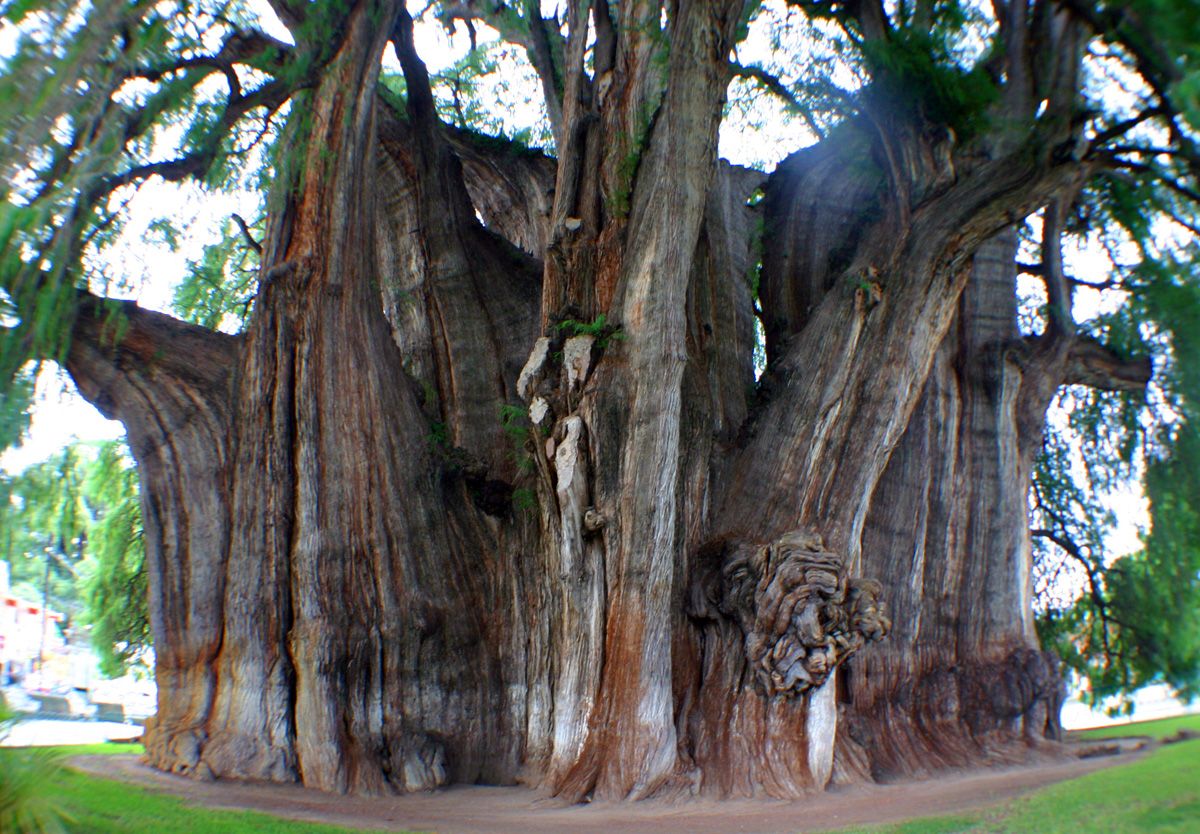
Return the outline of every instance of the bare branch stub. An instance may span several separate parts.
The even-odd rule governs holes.
[[[774,543],[735,555],[724,567],[724,609],[738,619],[744,632],[747,659],[766,694],[793,697],[824,684],[835,668],[870,641],[882,640],[892,627],[880,598],[883,587],[875,580],[849,577],[843,556],[826,550],[819,534],[798,529],[784,535]]]

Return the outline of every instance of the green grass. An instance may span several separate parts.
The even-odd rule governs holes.
[[[102,742],[93,744],[62,746],[47,748],[57,751],[65,756],[112,754],[127,754],[140,755],[144,751],[141,743],[120,743]]]
[[[1195,834],[1200,831],[1200,740],[1164,746],[1145,758],[1128,765],[1103,770],[1046,788],[976,815],[913,820],[895,825],[841,830],[841,834]]]
[[[69,816],[67,830],[73,834],[224,834],[345,834],[352,831],[363,834],[362,830],[287,820],[256,812],[210,810],[190,805],[176,797],[68,770],[62,773],[54,780],[53,789],[62,798],[61,807]]]
[[[842,829],[828,834],[959,834],[963,832],[978,831],[973,826],[978,825],[980,817],[956,815],[943,817],[916,819],[891,825]]]
[[[1095,740],[1135,736],[1150,736],[1159,739],[1176,734],[1182,728],[1200,733],[1200,713],[1172,718],[1137,722],[1070,733],[1072,738]]]
[[[1200,834],[1200,744],[1199,740],[1163,746],[1144,759],[1060,783],[991,809],[973,814],[917,819],[891,825],[840,830],[840,834]],[[284,820],[261,813],[209,810],[192,806],[173,796],[76,772],[64,770],[49,786],[72,819],[67,828],[71,834],[256,834],[345,834],[355,829]],[[1200,730],[1200,715],[1093,730],[1080,735],[1087,738],[1110,738],[1123,735],[1171,736],[1181,728]],[[57,748],[65,755],[140,752],[140,744],[107,744]],[[6,751],[0,750],[0,768]]]
[[[358,829],[287,820],[261,813],[207,809],[191,805],[174,796],[64,768],[45,785],[47,793],[67,818],[66,830],[71,834],[234,834],[371,834]],[[64,756],[107,754],[137,754],[143,752],[140,744],[103,743],[51,748]],[[14,752],[0,748],[0,769],[5,768],[5,758]]]

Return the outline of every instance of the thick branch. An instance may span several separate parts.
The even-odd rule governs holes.
[[[1106,390],[1123,391],[1141,391],[1152,377],[1152,363],[1150,357],[1124,358],[1089,336],[1076,336],[1071,343],[1068,354],[1065,382],[1069,384],[1079,384]]]
[[[125,422],[127,429],[151,419],[151,415],[143,413],[157,386],[161,386],[162,398],[180,400],[173,407],[180,421],[188,418],[180,403],[190,398],[207,401],[208,407],[223,414],[226,408],[227,389],[236,359],[240,337],[220,333],[142,308],[132,301],[112,301],[81,291],[65,365],[84,397],[107,417]],[[178,393],[180,387],[195,393],[181,398]]]
[[[307,17],[306,4],[303,0],[267,0],[269,5],[283,24],[290,30],[294,30],[304,23]]]
[[[1054,199],[1045,209],[1043,218],[1042,249],[1042,279],[1046,289],[1049,311],[1048,333],[1055,337],[1068,337],[1076,331],[1072,310],[1072,288],[1065,275],[1062,256],[1061,236],[1070,201],[1069,196]]]

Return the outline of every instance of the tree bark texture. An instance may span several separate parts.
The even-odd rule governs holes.
[[[131,307],[123,339],[106,337],[102,305],[85,303],[67,364],[85,395],[126,424],[143,481],[160,702],[145,742],[152,765],[205,778],[269,779],[356,793],[427,789],[452,782],[529,783],[568,801],[681,793],[794,796],[830,783],[1011,756],[1055,733],[1060,682],[1030,630],[1026,490],[1043,414],[1055,387],[1074,372],[1103,375],[1104,357],[1065,338],[1030,344],[1014,334],[1012,224],[1079,182],[1085,166],[1055,149],[1071,138],[1068,124],[1026,140],[960,149],[951,133],[895,111],[846,123],[827,141],[793,155],[768,177],[717,160],[715,144],[739,2],[686,3],[673,7],[665,52],[655,4],[567,5],[573,32],[590,17],[597,37],[588,70],[582,35],[565,44],[558,159],[503,149],[440,124],[404,8],[379,0],[351,5],[322,79],[296,106],[289,132],[302,174],[276,195],[253,317],[242,337],[219,336]],[[380,53],[391,39],[408,81],[403,113],[375,96]],[[756,305],[761,305],[769,368],[756,387],[752,362]]]

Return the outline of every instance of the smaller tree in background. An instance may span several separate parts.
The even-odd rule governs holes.
[[[1149,228],[1141,231],[1142,261],[1117,280],[1134,301],[1127,309],[1099,320],[1110,341],[1128,345],[1145,338],[1145,321],[1157,322],[1157,339],[1169,339],[1171,350],[1160,357],[1151,394],[1063,389],[1061,411],[1070,413],[1065,425],[1051,426],[1035,473],[1030,503],[1034,538],[1034,567],[1041,604],[1038,628],[1043,645],[1056,651],[1081,679],[1083,700],[1095,708],[1107,705],[1110,713],[1134,713],[1133,694],[1147,686],[1165,683],[1178,698],[1190,702],[1200,695],[1200,475],[1200,292],[1183,277],[1195,270],[1195,247],[1190,265],[1153,255]],[[1139,551],[1114,559],[1104,540],[1118,521],[1104,499],[1124,484],[1140,476],[1151,522]],[[1132,237],[1141,215],[1130,209],[1125,229]]]
[[[146,584],[140,501],[136,472],[122,441],[68,446],[50,458],[0,482],[0,542],[11,565],[16,593],[42,599],[49,607],[63,610],[70,623],[78,622],[91,626],[91,639],[104,674],[111,677],[126,673],[150,644],[146,605]]]

